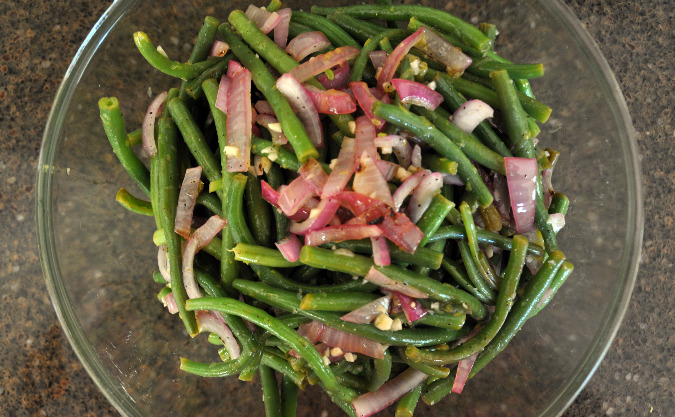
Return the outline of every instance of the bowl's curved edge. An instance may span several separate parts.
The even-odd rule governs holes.
[[[560,0],[538,0],[543,7],[550,10],[569,31],[590,62],[594,65],[592,69],[599,82],[612,99],[609,103],[614,121],[619,128],[620,138],[628,178],[627,229],[626,241],[624,243],[621,269],[623,281],[616,286],[616,292],[612,295],[613,305],[604,318],[601,334],[595,340],[587,354],[551,404],[542,411],[544,415],[555,410],[562,410],[557,414],[561,416],[589,381],[608,351],[617,333],[626,312],[637,275],[642,245],[644,222],[641,166],[635,131],[626,102],[614,74],[600,49],[586,29],[570,9]]]
[[[53,165],[57,143],[48,139],[59,134],[62,129],[65,115],[57,109],[67,107],[73,96],[74,90],[89,62],[107,34],[134,2],[115,0],[98,20],[81,45],[66,72],[57,92],[48,117],[39,154],[36,183],[36,222],[40,260],[48,291],[60,323],[74,323],[74,326],[61,326],[84,368],[103,394],[122,416],[135,416],[140,415],[138,407],[129,395],[117,395],[108,388],[117,387],[121,394],[125,388],[109,374],[88,341],[66,295],[66,290],[62,281],[56,253],[51,212],[52,206],[51,192],[54,169]]]

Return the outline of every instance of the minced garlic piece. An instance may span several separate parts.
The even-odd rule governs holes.
[[[267,126],[269,130],[275,132],[280,133],[282,132],[282,128],[280,123],[271,123]]]
[[[231,146],[225,146],[223,149],[223,151],[227,156],[232,157],[238,157],[239,155],[239,150],[237,147]]]
[[[394,177],[402,182],[403,181],[412,175],[411,173],[402,167],[399,167],[396,172]]]
[[[357,356],[350,352],[344,354],[344,359],[348,362],[355,362]]]
[[[391,330],[393,321],[389,316],[383,313],[380,313],[376,318],[374,322],[375,327],[379,329],[384,331]]]
[[[342,255],[350,257],[354,257],[355,255],[353,252],[347,249],[343,248],[340,248],[333,251],[335,254]]]
[[[331,349],[330,350],[330,355],[333,356],[339,356],[343,355],[343,351],[339,347],[335,347]]]
[[[167,54],[164,49],[163,49],[161,45],[156,47],[157,51],[166,58],[169,59],[168,55]]]
[[[400,318],[395,318],[392,323],[391,330],[393,331],[397,331],[402,330],[402,322]]]
[[[356,126],[356,122],[354,121],[349,121],[348,124],[350,133],[354,134],[355,132]]]
[[[427,84],[427,85],[431,90],[435,90],[437,85],[435,81],[432,81]]]
[[[327,356],[323,356],[322,359],[322,360],[324,364],[324,365],[329,366],[330,364],[330,360]]]

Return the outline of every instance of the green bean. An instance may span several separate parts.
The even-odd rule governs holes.
[[[340,385],[330,368],[324,364],[320,354],[308,341],[293,330],[285,326],[277,319],[271,316],[262,310],[236,300],[225,298],[201,298],[189,300],[186,304],[187,309],[191,311],[200,310],[213,310],[239,316],[265,329],[281,339],[302,356],[317,375],[328,391],[345,401],[351,402],[357,396],[353,390]]]
[[[302,165],[294,154],[286,148],[277,146],[270,141],[255,137],[252,138],[251,149],[254,154],[266,157],[281,167],[292,171],[297,172]]]
[[[255,241],[245,221],[243,210],[243,196],[247,179],[246,175],[237,174],[232,177],[228,193],[226,212],[234,244],[242,243],[253,244]]]
[[[267,68],[261,59],[257,57],[245,43],[235,35],[227,24],[220,25],[220,31],[233,52],[245,67],[249,69],[251,73],[252,81],[265,97],[274,111],[288,140],[292,146],[300,162],[304,163],[308,159],[318,157],[318,152],[310,140],[302,123],[284,96],[276,87],[276,80]],[[229,15],[229,20],[243,36],[243,27],[253,26],[258,33],[269,39],[240,11],[234,11]]]
[[[397,347],[396,350],[401,361],[410,367],[426,374],[434,378],[445,378],[450,374],[450,369],[445,367],[430,364],[412,360],[405,355],[406,348],[402,347]]]
[[[233,375],[239,372],[253,359],[253,355],[242,355],[238,358],[227,362],[211,363],[202,363],[193,361],[186,358],[180,358],[180,370],[203,377],[207,377],[211,378],[216,377],[225,377]]]
[[[281,9],[282,5],[282,2],[279,0],[271,0],[269,4],[266,9],[268,12],[272,13],[277,11]]]
[[[492,360],[495,356],[505,348],[519,330],[530,315],[536,308],[546,290],[549,288],[565,259],[564,255],[561,251],[557,251],[552,252],[549,258],[537,273],[527,284],[522,295],[515,303],[509,315],[500,330],[492,340],[478,356],[469,377],[473,376]]]
[[[325,269],[353,274],[353,275],[366,276],[369,270],[373,267],[394,280],[418,289],[428,294],[430,298],[448,302],[453,301],[464,305],[469,314],[478,320],[482,319],[486,313],[483,304],[469,294],[461,290],[407,270],[393,266],[376,267],[371,259],[358,255],[349,256],[324,249],[314,247],[304,246],[301,251],[300,261],[305,264]]]
[[[284,375],[282,379],[281,388],[281,409],[283,417],[296,417],[297,413],[297,400],[299,389],[298,385],[288,376]]]
[[[395,413],[395,417],[412,417],[415,409],[420,397],[423,386],[423,384],[419,384],[419,385],[399,399]]]
[[[142,141],[142,129],[138,129],[134,131],[127,134],[127,142],[128,146],[133,147],[141,143]]]
[[[422,400],[428,405],[435,405],[442,399],[452,391],[457,369],[453,369],[448,377],[443,379],[439,379],[430,383],[425,387],[423,389],[421,396]]]
[[[434,111],[417,106],[413,106],[413,111],[427,119],[456,144],[467,157],[476,162],[486,167],[503,175],[505,174],[504,162],[503,157],[479,141],[475,136],[465,133],[449,120],[450,114],[440,107]]]
[[[263,247],[267,247],[271,246],[273,242],[272,229],[272,215],[269,204],[262,198],[262,194],[260,180],[255,176],[249,173],[244,195],[244,199],[247,212],[247,218],[256,243]]]
[[[564,194],[557,192],[553,195],[549,209],[549,213],[560,213],[566,215],[569,208],[570,201],[568,197]]]
[[[487,206],[492,202],[493,198],[490,192],[485,185],[477,171],[469,159],[455,143],[439,130],[429,121],[402,108],[381,102],[377,102],[372,105],[372,110],[375,116],[379,117],[386,121],[407,129],[417,136],[434,149],[442,156],[458,163],[458,174],[471,190],[482,206]]]
[[[433,269],[439,269],[443,256],[439,252],[422,247],[420,247],[412,254],[401,249],[396,245],[391,242],[388,242],[389,253],[392,261],[420,266]],[[362,240],[351,240],[326,244],[322,246],[325,248],[343,248],[355,253],[372,255],[372,242],[368,239]]]
[[[210,16],[206,16],[199,32],[194,46],[188,61],[192,64],[206,60],[208,57],[217,34],[218,26],[220,25],[220,21],[214,17]]]
[[[343,13],[336,13],[329,18],[355,38],[361,43],[365,43],[369,39],[379,35],[383,30],[384,28],[368,21],[360,20]],[[387,36],[377,41],[381,48],[388,53],[392,53],[393,49]],[[401,35],[405,37],[408,32],[402,31]]]
[[[152,275],[153,281],[157,282],[156,283],[164,284],[167,282],[159,271],[155,271]]]
[[[356,5],[347,7],[312,7],[312,13],[323,15],[331,15],[337,12],[347,13],[357,18],[364,19],[407,20],[413,16],[417,17],[440,29],[453,34],[480,51],[485,52],[490,48],[491,41],[479,30],[469,23],[443,11],[419,5]]]
[[[442,265],[443,269],[449,273],[453,279],[457,283],[468,292],[485,304],[490,304],[494,303],[494,295],[491,291],[486,293],[476,287],[468,276],[467,269],[471,267],[471,263],[468,268],[461,265],[457,262],[444,259]]]
[[[301,265],[292,272],[291,278],[296,281],[303,283],[308,283],[320,273],[322,273],[320,269],[305,265]]]
[[[514,243],[499,294],[497,298],[496,309],[489,322],[477,333],[470,339],[456,347],[446,351],[438,351],[420,350],[413,346],[406,347],[405,355],[415,361],[438,364],[447,364],[457,362],[462,359],[469,357],[485,348],[495,337],[506,320],[515,300],[519,281],[526,260],[528,240],[523,236],[516,235],[513,239]]]
[[[479,244],[484,245],[490,245],[498,247],[505,250],[512,250],[512,239],[490,231],[480,229],[476,229],[476,237]],[[464,226],[454,225],[452,226],[441,226],[431,238],[430,241],[435,241],[441,239],[453,239],[460,240],[466,238],[466,231]],[[530,244],[528,247],[528,254],[534,257],[539,257],[543,256],[544,252],[543,248],[535,244]]]
[[[457,243],[464,266],[466,272],[470,280],[478,291],[483,295],[479,298],[487,300],[487,304],[493,305],[496,299],[496,295],[494,291],[496,288],[491,287],[485,280],[478,266],[473,258],[468,241],[465,239],[458,242]]]
[[[127,141],[127,134],[123,117],[120,108],[118,99],[115,97],[102,97],[98,102],[99,109],[101,118],[105,132],[116,156],[129,175],[146,195],[150,197],[150,175],[148,170],[133,152]]]
[[[350,81],[361,81],[364,71],[369,60],[369,53],[375,50],[383,39],[394,37],[400,34],[405,34],[405,32],[397,29],[393,29],[384,31],[374,36],[368,41],[366,41],[352,67],[352,73],[351,71]]]
[[[457,162],[439,156],[435,154],[429,153],[422,153],[422,165],[432,171],[456,175],[457,171]]]
[[[281,403],[277,380],[275,372],[273,369],[263,364],[261,364],[259,368],[260,379],[263,392],[263,400],[266,417],[281,417]],[[265,356],[263,352],[263,357]]]
[[[323,32],[331,43],[336,47],[345,46],[361,47],[361,45],[338,25],[332,21],[322,16],[300,11],[293,11],[291,20],[298,23],[310,27],[315,30]]]
[[[179,175],[177,148],[178,140],[178,131],[172,119],[168,118],[161,118],[157,121],[158,129],[158,134],[157,138],[158,152],[157,156],[160,160],[160,171],[164,174],[159,177],[159,201],[160,219],[164,230],[168,232],[166,236],[170,269],[172,291],[182,320],[189,335],[194,337],[198,332],[194,313],[187,311],[185,307],[185,300],[188,298],[183,284],[181,258],[181,237],[174,232],[176,207],[177,208],[180,179]]]
[[[280,210],[272,209],[272,213],[274,217],[275,222],[276,242],[280,241],[287,236],[290,224],[290,221]],[[285,183],[282,171],[278,165],[272,164],[265,174],[268,183],[272,188],[277,189]]]
[[[438,240],[426,246],[429,249],[435,251],[442,254],[445,247],[447,241],[443,240]],[[411,268],[415,272],[422,275],[429,275],[432,269],[424,266],[415,265]],[[441,221],[443,221],[445,216],[441,217]],[[440,272],[438,269],[434,272]],[[418,222],[418,226],[421,221]],[[425,233],[425,238],[427,235]],[[429,212],[429,209],[426,210]]]
[[[543,296],[544,297],[535,307],[528,315],[528,319],[539,313],[542,309],[546,307],[555,295],[559,289],[564,283],[574,270],[574,267],[572,263],[566,260],[561,266],[550,285],[548,289],[548,293]]]
[[[196,77],[203,72],[217,63],[220,59],[209,60],[195,63],[182,63],[171,60],[160,53],[150,40],[147,34],[139,31],[133,34],[135,44],[139,51],[148,62],[151,65],[165,74],[186,80]]]
[[[384,359],[373,359],[373,373],[371,377],[368,382],[367,389],[370,393],[378,390],[383,384],[389,380],[391,374],[392,362],[392,356],[388,349],[384,353]]]
[[[281,252],[277,249],[268,248],[257,245],[248,244],[239,242],[233,249],[235,260],[248,264],[251,263],[264,266],[285,268],[302,265],[300,262],[291,262],[285,259]]]
[[[209,243],[202,248],[203,251],[216,258],[220,260],[221,256],[222,242],[220,238],[214,237]],[[167,240],[163,228],[161,229],[157,229],[153,234],[153,241],[156,246],[167,244]],[[195,229],[191,227],[191,233],[193,233]]]
[[[120,188],[116,195],[116,200],[120,205],[128,210],[138,214],[149,216],[153,216],[153,210],[151,202],[139,199],[130,194],[125,188]]]
[[[187,146],[199,165],[203,168],[204,174],[209,181],[214,181],[222,177],[220,164],[208,146],[201,130],[198,126],[187,106],[180,97],[176,97],[168,102],[167,106],[171,115],[180,131]]]
[[[363,337],[379,343],[396,346],[405,346],[409,345],[424,346],[436,345],[458,339],[468,334],[468,329],[464,328],[456,331],[436,328],[416,329],[405,329],[398,331],[383,331],[370,324],[358,324],[347,322],[341,319],[341,313],[312,310],[300,310],[299,306],[300,302],[296,293],[278,289],[264,283],[241,280],[235,280],[232,285],[245,295],[252,297],[274,307],[294,312],[323,323],[328,326],[345,332]]]
[[[272,286],[286,290],[293,291],[297,294],[299,292],[305,293],[316,292],[326,292],[330,293],[346,291],[350,291],[371,292],[377,289],[376,285],[360,280],[353,280],[338,284],[320,285],[314,285],[297,282],[289,279],[274,269],[263,266],[256,265],[252,265],[256,270],[261,281]]]
[[[424,236],[418,246],[419,247],[424,247],[429,242],[429,238],[433,235],[440,226],[448,213],[455,206],[454,203],[448,200],[440,194],[436,194],[432,199],[431,203],[420,219],[417,224],[418,228],[423,232]]]
[[[161,228],[161,220],[158,208],[159,206],[159,178],[160,174],[159,167],[160,162],[155,153],[154,157],[150,157],[149,169],[150,175],[150,208],[152,211],[152,215],[154,216],[156,228]],[[117,192],[119,196],[119,194],[121,190]],[[124,191],[128,193],[126,189]],[[156,139],[155,144],[156,146]]]
[[[479,250],[477,236],[477,230],[473,219],[473,215],[467,203],[464,200],[460,205],[460,212],[465,227],[466,235],[466,240],[471,253],[471,255],[482,276],[485,281],[491,288],[496,290],[498,287],[497,279],[494,274],[484,253]]]
[[[421,318],[415,321],[415,325],[425,325],[435,327],[450,328],[448,329],[459,330],[465,324],[466,314],[462,313],[449,313],[437,312],[432,314],[428,314]]]
[[[184,90],[187,95],[194,99],[197,99],[201,97],[203,93],[203,89],[202,85],[204,81],[212,78],[218,80],[225,74],[226,74],[229,63],[232,58],[232,54],[226,54],[219,62],[190,81],[185,82],[185,86]]]
[[[544,75],[544,68],[543,64],[515,64],[497,61],[491,59],[482,58],[473,61],[471,65],[467,69],[467,71],[476,75],[488,78],[491,71],[500,70],[506,70],[511,78],[518,79],[528,79],[540,77]]]
[[[350,312],[380,297],[379,295],[370,293],[358,292],[344,292],[326,293],[317,292],[305,294],[300,302],[300,309],[306,310],[334,311],[339,312]]]
[[[300,24],[296,22],[291,21],[290,23],[289,21],[289,32],[288,34],[289,38],[293,38],[303,33],[315,31],[313,29],[308,26]]]

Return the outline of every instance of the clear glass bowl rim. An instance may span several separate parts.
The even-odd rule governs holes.
[[[111,376],[89,343],[67,296],[57,260],[52,223],[52,176],[50,170],[42,168],[52,166],[63,126],[65,114],[74,92],[88,64],[109,32],[115,25],[138,0],[116,0],[98,20],[83,42],[66,72],[55,97],[47,122],[40,151],[36,185],[36,218],[40,259],[49,294],[64,332],[85,369],[104,395],[122,416],[144,417],[134,402]],[[606,354],[617,332],[628,306],[637,274],[642,244],[644,222],[641,169],[635,132],[627,106],[615,77],[598,46],[580,22],[561,0],[537,0],[539,4],[560,22],[568,31],[591,64],[595,75],[609,99],[609,104],[620,135],[628,178],[634,179],[628,182],[627,235],[623,250],[626,255],[622,260],[620,280],[617,284],[610,309],[601,328],[587,354],[567,384],[539,415],[549,417],[560,416],[588,382]]]

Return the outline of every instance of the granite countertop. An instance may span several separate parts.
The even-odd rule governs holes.
[[[113,416],[118,414],[99,391],[79,362],[63,333],[45,289],[39,259],[34,221],[35,211],[34,181],[40,144],[49,109],[63,74],[81,42],[111,1],[59,0],[38,0],[30,2],[4,2],[0,16],[0,224],[0,293],[3,301],[0,311],[0,416]],[[604,361],[565,415],[569,417],[612,416],[672,416],[675,405],[674,355],[675,315],[672,305],[675,295],[671,277],[675,247],[673,223],[675,200],[675,128],[673,117],[675,69],[674,26],[675,8],[671,0],[628,1],[624,0],[564,0],[592,34],[616,75],[634,121],[643,168],[645,228],[640,271],[624,322]]]

